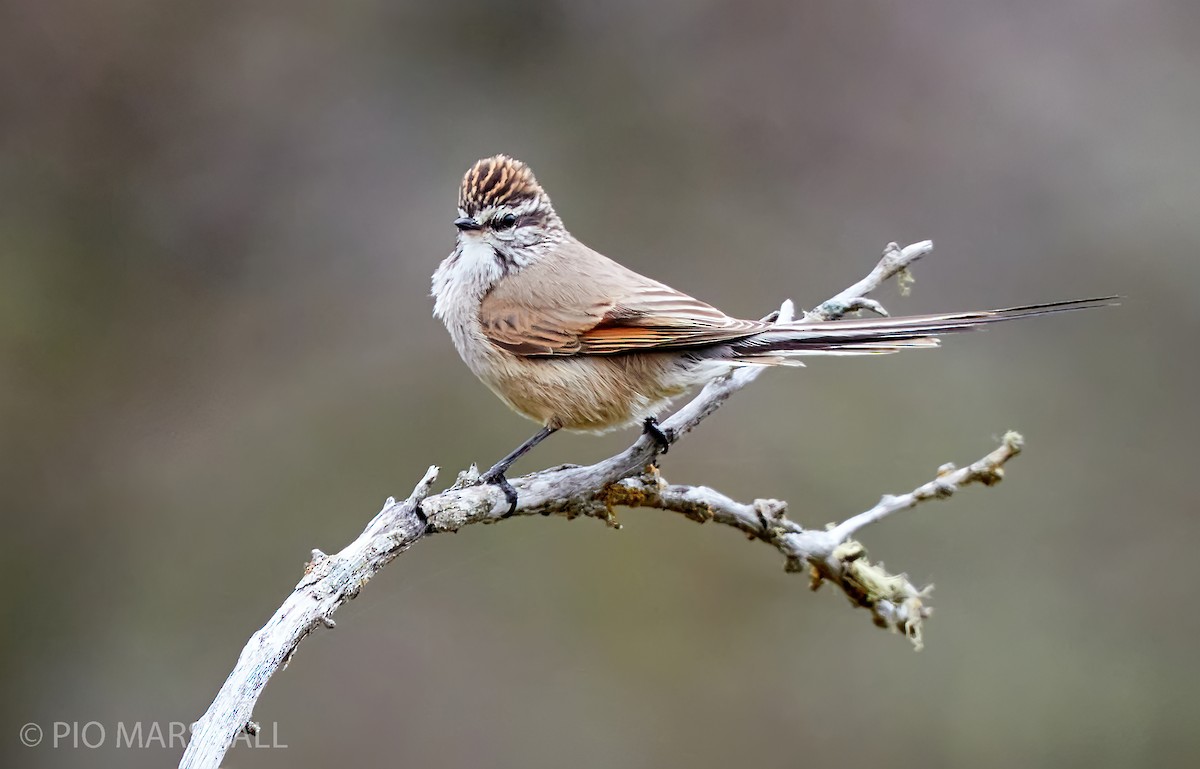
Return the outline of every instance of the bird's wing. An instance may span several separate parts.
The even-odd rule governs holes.
[[[479,317],[483,332],[495,345],[523,356],[613,355],[627,352],[685,348],[744,338],[767,328],[765,323],[733,318],[707,304],[628,269],[572,240],[551,256],[510,273],[482,300]]]

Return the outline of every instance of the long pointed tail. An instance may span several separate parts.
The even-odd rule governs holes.
[[[822,355],[855,355],[891,353],[907,349],[939,346],[938,335],[973,331],[993,323],[1118,304],[1119,296],[1107,296],[983,311],[816,322],[797,322],[778,325],[766,331],[736,342],[732,345],[734,356],[746,363],[786,363],[797,356]]]

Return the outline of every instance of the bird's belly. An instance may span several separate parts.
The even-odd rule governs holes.
[[[637,423],[660,412],[672,400],[688,390],[674,357],[644,354],[637,356],[538,358],[520,358],[511,365],[492,370],[500,375],[484,377],[485,383],[515,411],[544,425],[572,431],[603,432]]]

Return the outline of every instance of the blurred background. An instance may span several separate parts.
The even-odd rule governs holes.
[[[389,567],[272,681],[254,714],[287,748],[234,748],[224,766],[679,767],[838,765],[1029,767],[1196,766],[1200,756],[1194,550],[1200,537],[1195,480],[1200,266],[1200,5],[1183,0],[849,3],[516,0],[506,3],[9,0],[0,7],[0,572],[0,764],[13,767],[174,766],[181,749],[116,749],[116,724],[190,722],[204,712],[247,640],[292,589],[313,546],[334,552],[355,537],[389,494],[406,495],[429,464],[441,465],[444,485],[469,463],[491,464],[536,428],[502,407],[467,371],[431,310],[428,276],[452,247],[457,182],[475,158],[505,151],[531,163],[573,233],[598,250],[737,314],[760,317],[788,296],[808,308],[863,276],[888,241],[936,240],[908,298],[890,286],[878,296],[894,314],[989,307],[1110,293],[1127,295],[1122,308],[1023,323],[948,341],[941,351],[867,360],[820,359],[802,371],[772,372],[725,406],[663,460],[668,480],[712,485],[737,498],[783,497],[799,522],[820,527],[928,480],[942,462],[977,459],[1010,427],[1029,439],[1004,484],[904,513],[864,532],[872,556],[938,588],[922,654],[826,589],[814,595],[775,553],[728,530],[652,510],[620,511],[619,533],[590,520],[519,520],[424,541]],[[595,461],[627,445],[634,434],[553,438],[517,468]],[[99,722],[108,736],[97,749],[50,744],[53,723]],[[23,748],[17,731],[29,721],[45,728],[43,745]]]

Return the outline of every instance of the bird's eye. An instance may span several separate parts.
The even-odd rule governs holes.
[[[505,230],[510,229],[517,223],[517,217],[511,212],[500,217],[493,219],[492,224],[493,229],[498,230]]]

